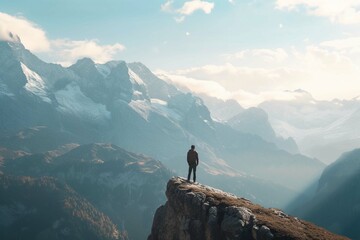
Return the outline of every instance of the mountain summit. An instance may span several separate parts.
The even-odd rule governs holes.
[[[290,216],[279,210],[275,209],[267,209],[252,203],[248,199],[241,198],[201,184],[190,184],[184,178],[171,178],[167,185],[166,195],[168,199],[165,205],[159,207],[154,217],[151,235],[150,235],[147,240],[178,239],[237,239],[250,240],[291,239],[338,240],[347,238],[333,234],[321,228],[309,223]]]

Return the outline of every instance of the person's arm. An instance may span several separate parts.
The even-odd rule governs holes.
[[[200,164],[199,163],[199,159],[197,151],[196,153],[196,165]]]

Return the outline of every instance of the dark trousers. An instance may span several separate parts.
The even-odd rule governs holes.
[[[187,180],[190,181],[191,172],[193,171],[193,180],[195,183],[196,179],[196,165],[189,165],[188,176]]]

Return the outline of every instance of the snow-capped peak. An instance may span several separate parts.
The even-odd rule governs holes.
[[[40,97],[44,102],[51,103],[51,99],[49,98],[47,94],[45,82],[43,80],[37,73],[29,69],[26,65],[21,62],[21,67],[25,76],[27,80],[27,84],[23,87],[28,91]]]

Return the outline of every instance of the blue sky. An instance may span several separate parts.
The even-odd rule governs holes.
[[[214,1],[190,0],[140,0],[104,0],[100,1],[70,0],[55,1],[51,0],[14,0],[10,1],[0,0],[0,33],[14,32],[20,36],[25,46],[46,61],[56,62],[68,65],[85,56],[91,57],[97,62],[105,62],[112,59],[142,62],[156,72],[180,85],[223,98],[235,98],[245,105],[253,105],[269,98],[288,98],[292,96],[284,96],[283,91],[302,88],[310,92],[319,99],[343,98],[348,99],[359,95],[357,85],[360,42],[360,24],[359,0],[330,1],[318,0],[219,0]],[[324,91],[325,83],[328,87]]]

